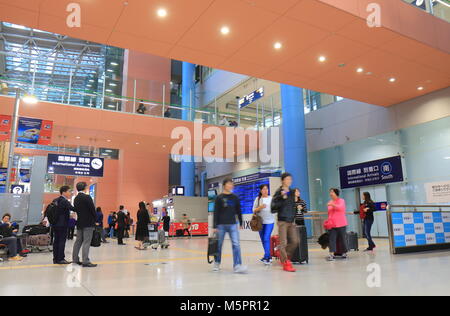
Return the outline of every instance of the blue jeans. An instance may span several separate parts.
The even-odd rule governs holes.
[[[217,229],[218,229],[219,248],[218,251],[219,254],[216,256],[215,261],[217,264],[221,264],[222,254],[222,250],[225,237],[227,232],[229,234],[232,244],[233,253],[234,267],[242,264],[240,244],[239,228],[237,224],[232,225],[218,225]]]
[[[270,241],[271,237],[274,227],[275,224],[263,224],[263,228],[260,232],[260,236],[262,244],[263,244],[264,252],[265,252],[264,259],[269,260],[271,259],[270,245]]]
[[[374,223],[374,220],[372,219],[365,219],[364,222],[364,232],[368,241],[369,245],[369,249],[374,249],[376,246],[372,238],[371,234],[371,230]]]

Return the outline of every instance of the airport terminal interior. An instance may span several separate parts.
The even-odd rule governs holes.
[[[147,0],[17,0],[0,0],[0,296],[261,296],[407,296],[450,295],[450,63],[450,2],[446,0]]]

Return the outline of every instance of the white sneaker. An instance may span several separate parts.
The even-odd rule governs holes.
[[[214,263],[213,270],[211,271],[215,272],[219,272],[220,270],[220,264],[216,263]]]
[[[240,274],[244,274],[248,273],[248,269],[247,267],[242,265],[239,265],[234,268],[234,273]]]

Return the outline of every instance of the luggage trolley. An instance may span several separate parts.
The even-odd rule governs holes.
[[[148,244],[152,249],[156,250],[159,248],[163,249],[167,249],[170,245],[166,239],[166,234],[164,230],[159,228],[161,227],[159,223],[152,223],[148,225],[149,231],[149,239]]]

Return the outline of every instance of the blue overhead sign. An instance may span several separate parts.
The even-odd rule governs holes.
[[[104,158],[93,157],[75,156],[60,154],[49,154],[48,157],[47,169],[49,174],[70,175],[74,176],[97,177],[103,177],[104,171]]]
[[[339,169],[340,174],[341,188],[344,189],[376,185],[399,182],[403,182],[404,180],[401,156],[396,156],[379,160],[343,167]]]
[[[239,106],[241,109],[246,107],[261,98],[264,97],[264,89],[263,87],[259,89],[246,96],[239,100]]]

